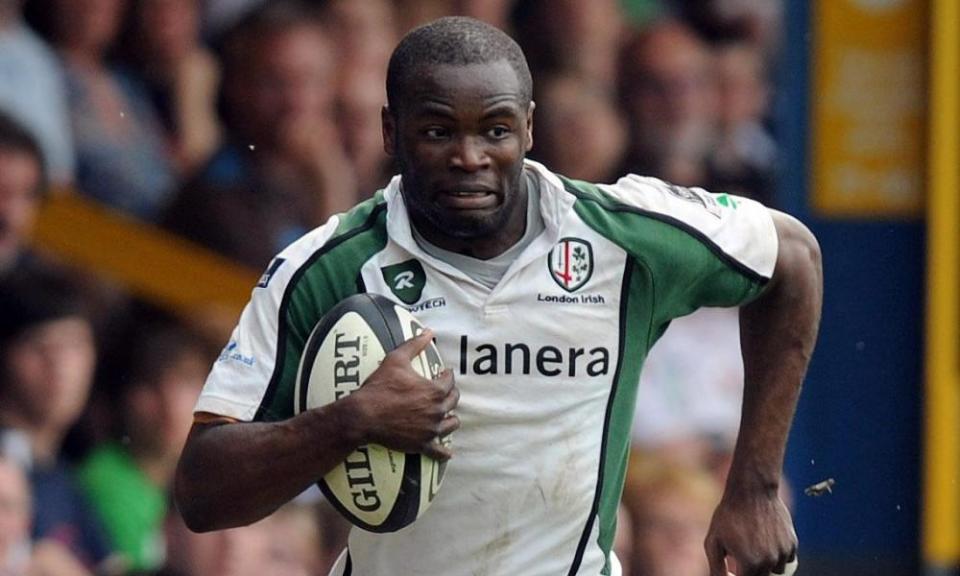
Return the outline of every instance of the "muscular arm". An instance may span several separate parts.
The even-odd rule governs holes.
[[[273,423],[197,423],[193,426],[181,457],[176,476],[175,494],[178,507],[187,525],[194,531],[208,531],[250,524],[266,516],[301,492],[335,466],[360,444],[359,433],[351,423],[356,401],[347,397],[340,402],[303,413],[289,420]]]
[[[175,483],[176,503],[188,527],[196,531],[218,530],[252,523],[268,515],[325,475],[360,445],[374,443],[409,452],[420,452],[444,461],[451,456],[450,450],[435,440],[459,427],[459,419],[450,413],[460,397],[449,371],[434,381],[422,378],[411,369],[410,362],[429,342],[431,335],[427,332],[392,351],[358,391],[334,403],[307,411],[285,421],[272,423],[196,423],[191,430],[179,462]]]
[[[762,296],[741,310],[741,340],[745,371],[744,401],[739,435],[723,499],[715,514],[706,543],[712,576],[726,576],[723,557],[732,557],[739,567],[738,576],[767,575],[771,570],[780,571],[796,552],[796,539],[789,513],[778,496],[786,443],[802,383],[814,346],[819,325],[822,296],[822,271],[819,247],[813,236],[802,224],[785,214],[773,212],[780,246],[773,278]]]

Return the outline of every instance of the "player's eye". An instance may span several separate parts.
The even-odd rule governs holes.
[[[493,139],[502,139],[506,137],[510,134],[511,130],[507,127],[502,125],[498,125],[493,127],[488,130],[488,135]]]
[[[423,130],[422,133],[427,139],[432,140],[441,140],[446,138],[449,136],[449,132],[446,128],[435,126],[431,126],[433,127],[428,127]]]

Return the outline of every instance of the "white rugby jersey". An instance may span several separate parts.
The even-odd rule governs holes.
[[[292,417],[294,382],[303,345],[321,316],[340,300],[359,291],[377,292],[405,305],[434,332],[445,364],[454,371],[461,398],[457,411],[463,424],[453,437],[454,456],[448,465],[442,488],[425,515],[399,532],[377,535],[353,528],[347,551],[334,573],[377,576],[610,574],[617,508],[624,479],[639,371],[647,352],[673,319],[702,306],[736,306],[755,298],[772,275],[777,253],[777,234],[768,211],[753,200],[674,186],[655,179],[630,175],[609,186],[562,179],[534,161],[525,162],[541,181],[540,207],[547,228],[518,257],[492,291],[419,248],[412,236],[397,177],[374,197],[305,236],[278,255],[259,282],[230,340],[209,376],[195,409],[248,421],[276,421]]]

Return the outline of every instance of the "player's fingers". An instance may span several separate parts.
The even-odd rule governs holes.
[[[440,442],[438,438],[422,446],[421,453],[429,457],[441,462],[449,460],[452,456],[452,450],[447,446]]]
[[[459,417],[454,414],[447,414],[437,427],[437,437],[441,439],[447,436],[459,428],[461,424]]]
[[[451,390],[455,389],[455,378],[451,369],[444,369],[434,380],[444,394],[449,394]]]
[[[783,573],[777,571],[781,564],[774,565],[772,561],[768,560],[749,564],[744,564],[741,570],[736,574],[743,576],[783,576]],[[785,561],[782,565],[785,571],[786,562]]]
[[[743,564],[737,574],[741,576],[790,576],[795,572],[798,562],[795,550],[788,554],[783,554],[775,559],[770,559],[760,560],[747,564]]]
[[[774,576],[793,576],[797,569],[799,564],[799,560],[795,551],[791,556],[792,559],[786,559],[782,561],[779,566],[770,573]]]
[[[775,575],[782,576],[784,573],[787,562],[787,555],[781,555],[777,563],[774,568],[770,572],[771,576]]]
[[[421,333],[406,341],[397,347],[392,354],[395,354],[404,359],[410,361],[417,357],[430,343],[434,336],[432,331],[428,329],[424,329]]]
[[[705,543],[705,549],[710,571],[710,576],[728,576],[725,560],[726,553],[721,544],[709,536]]]
[[[460,392],[458,388],[452,387],[447,393],[441,404],[441,409],[444,414],[448,414],[456,408],[459,402],[460,396]]]

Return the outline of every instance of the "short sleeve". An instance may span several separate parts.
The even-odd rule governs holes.
[[[280,315],[285,294],[300,267],[316,252],[333,233],[337,223],[335,219],[303,237],[273,259],[255,287],[228,342],[213,365],[194,410],[230,417],[242,421],[253,421],[263,400],[275,370],[281,336]]]
[[[636,235],[638,241],[626,247],[648,269],[654,278],[658,306],[666,321],[689,313],[702,306],[730,307],[745,304],[758,296],[773,275],[778,251],[778,236],[769,210],[756,201],[728,194],[714,194],[699,188],[680,187],[657,179],[630,175],[613,184],[599,187],[613,199],[642,218],[634,224],[646,231]]]

